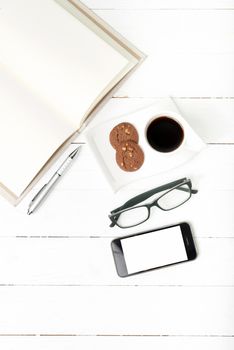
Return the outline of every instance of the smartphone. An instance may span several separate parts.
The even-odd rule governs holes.
[[[125,277],[167,266],[195,259],[197,255],[190,227],[188,223],[182,223],[175,225],[161,228],[122,237],[115,239],[111,242],[111,246],[117,272],[120,277]]]

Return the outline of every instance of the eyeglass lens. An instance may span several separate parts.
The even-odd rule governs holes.
[[[185,202],[191,197],[191,193],[190,188],[187,183],[183,185],[178,187],[170,191],[169,191],[159,198],[157,202],[158,206],[165,210],[170,210],[175,208],[181,205]]]
[[[118,219],[118,225],[121,227],[129,227],[137,225],[143,222],[148,219],[149,215],[149,211],[147,207],[143,206],[141,207],[130,208],[130,209],[123,212],[121,214]]]

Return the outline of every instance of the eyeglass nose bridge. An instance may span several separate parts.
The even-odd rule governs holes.
[[[159,198],[161,198],[161,196],[160,196],[156,198],[150,203],[144,205],[148,208],[149,212],[153,206],[154,208],[154,206],[160,208],[157,202],[158,202]]]
[[[146,204],[145,205],[146,209],[147,207],[148,213],[148,220],[151,214],[151,208],[154,207],[158,207],[157,203],[157,199],[156,199],[150,203]]]

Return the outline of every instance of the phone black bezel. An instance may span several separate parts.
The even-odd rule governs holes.
[[[150,271],[164,267],[173,265],[195,259],[197,255],[194,242],[192,235],[191,229],[189,224],[185,222],[177,224],[163,227],[133,234],[117,238],[111,241],[111,246],[113,255],[117,273],[121,277],[126,277]],[[158,231],[174,227],[180,226],[183,239],[188,259],[183,261],[173,263],[161,266],[155,267],[145,270],[138,271],[130,274],[128,274],[127,268],[122,248],[121,240],[136,236]]]

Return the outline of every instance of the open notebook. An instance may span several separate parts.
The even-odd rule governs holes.
[[[26,0],[22,1],[6,0],[0,0],[0,143],[0,192],[6,196],[13,204],[17,204],[22,197],[32,186],[56,157],[66,146],[81,127],[85,125],[97,106],[108,96],[122,79],[135,68],[145,56],[92,12],[77,0]]]

